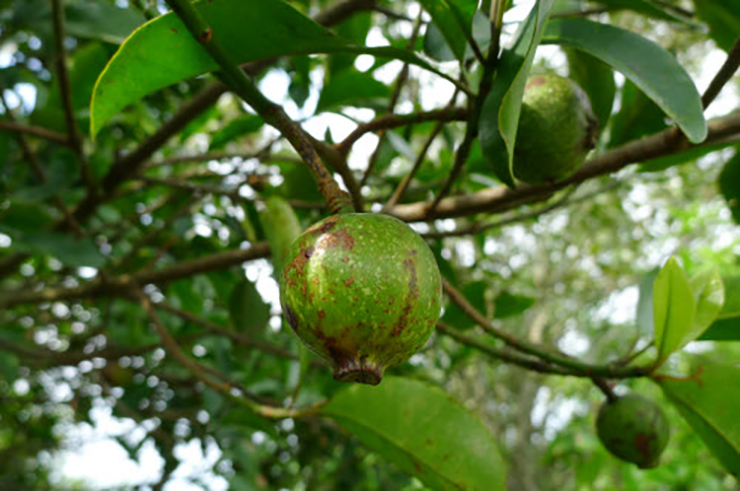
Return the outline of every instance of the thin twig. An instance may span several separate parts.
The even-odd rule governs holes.
[[[503,15],[505,10],[506,0],[492,0],[490,16],[491,20],[491,43],[483,64],[483,71],[476,96],[469,99],[468,108],[468,118],[464,137],[456,152],[453,166],[447,180],[426,210],[426,217],[434,217],[437,208],[441,201],[448,195],[459,176],[470,154],[474,142],[478,135],[481,114],[484,103],[493,85],[493,79],[498,66],[500,42]]]
[[[411,170],[406,174],[384,206],[383,211],[394,207],[399,202],[406,191],[411,181],[421,167],[432,144],[443,128],[445,123],[441,121],[438,121],[422,147]],[[459,92],[456,89],[447,107],[453,108]]]
[[[66,145],[70,145],[67,136],[41,127],[27,125],[15,122],[4,121],[0,121],[0,130],[5,130],[11,132],[15,132],[28,134]]]
[[[702,96],[702,104],[705,109],[711,104],[726,84],[734,75],[740,66],[740,37],[737,38],[729,52],[724,63],[713,79],[708,87]]]
[[[402,115],[394,114],[381,117],[360,125],[354,130],[342,141],[335,145],[338,151],[344,155],[348,154],[354,144],[367,133],[375,132],[429,121],[439,121],[443,122],[456,121],[465,121],[468,116],[466,108],[444,108],[425,112],[416,112]]]
[[[243,396],[254,401],[260,401],[260,398],[250,393],[246,389],[236,382],[229,379],[226,375],[216,371],[199,363],[182,352],[177,342],[168,331],[160,319],[150,300],[144,292],[140,291],[138,295],[140,304],[148,316],[162,342],[162,345],[166,352],[176,361],[209,387],[219,392],[230,393],[232,388],[236,388],[241,391]],[[222,381],[220,382],[216,381],[212,376]]]
[[[26,140],[23,133],[16,133],[16,137],[21,147],[24,158],[29,164],[33,172],[41,183],[46,183],[49,179],[45,169],[39,163],[34,152]],[[70,227],[78,238],[83,236],[84,233],[75,218],[59,195],[55,194],[51,198],[55,205],[61,212],[64,217],[66,222]],[[4,90],[0,86],[0,101],[5,111],[7,117],[13,122],[14,117],[6,100],[4,94]]]
[[[388,103],[387,114],[393,114],[401,93],[402,89],[408,78],[409,70],[409,63],[405,61],[396,79],[392,95]],[[378,134],[378,142],[368,161],[366,169],[359,183],[361,188],[366,183],[376,164],[385,139],[385,130],[381,130]],[[422,23],[423,10],[421,9],[414,25],[412,33],[406,45],[407,50],[412,51],[418,37]]]
[[[525,357],[509,351],[503,350],[489,345],[450,326],[443,322],[438,321],[436,328],[437,332],[444,334],[454,339],[460,343],[471,347],[493,358],[533,371],[540,373],[562,375],[583,376],[580,372],[570,370],[544,362],[538,359]]]
[[[647,369],[640,367],[632,367],[622,368],[611,365],[590,365],[571,358],[566,355],[548,351],[541,347],[526,342],[496,327],[470,304],[461,292],[443,278],[443,288],[449,297],[462,311],[485,331],[518,351],[534,356],[551,364],[557,365],[574,371],[581,372],[584,376],[593,377],[626,378],[642,377],[650,373]]]

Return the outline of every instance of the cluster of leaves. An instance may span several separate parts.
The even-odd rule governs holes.
[[[0,148],[0,474],[12,485],[43,488],[53,484],[40,456],[59,445],[59,422],[91,422],[91,407],[102,399],[117,416],[148,424],[145,440],[117,439],[135,460],[145,441],[153,441],[165,461],[160,488],[180,465],[174,449],[186,441],[215,442],[223,455],[214,470],[235,488],[394,489],[410,488],[531,489],[535,478],[560,487],[702,483],[703,489],[723,489],[725,472],[740,473],[740,433],[731,418],[740,400],[726,389],[740,383],[736,359],[740,328],[739,240],[729,220],[740,223],[740,120],[735,112],[707,123],[686,59],[712,43],[732,54],[740,12],[733,1],[539,1],[517,26],[501,24],[508,2],[454,0],[442,2],[223,0],[193,4],[211,29],[199,42],[177,15],[148,0],[131,1],[126,9],[106,0],[0,1],[2,43]],[[285,106],[327,132],[310,137],[312,147],[345,183],[355,205],[415,222],[435,254],[443,275],[465,301],[448,300],[437,337],[416,357],[375,388],[342,386],[282,325],[275,294],[275,255],[264,205],[274,196],[289,202],[303,228],[330,213],[310,171],[282,136],[290,134],[248,99],[246,106],[222,84],[233,85],[205,48],[213,36],[268,94],[274,80],[286,80]],[[585,170],[560,183],[517,187],[510,170],[527,74],[539,70],[567,72],[588,93],[602,129],[599,144]],[[616,379],[671,403],[675,448],[669,448],[665,472],[647,475],[625,468],[595,447],[590,415],[554,432],[547,419],[562,419],[568,400],[588,410],[598,399],[584,390],[591,376]],[[640,282],[635,322],[602,315],[605,297]],[[704,470],[674,472],[700,439],[717,459]],[[347,163],[355,142],[376,131],[376,151]],[[540,45],[558,45],[566,55],[563,66],[535,56]],[[715,341],[704,353],[691,355],[682,349],[696,339]],[[423,100],[442,86],[454,88],[433,109]],[[585,352],[568,353],[568,335],[587,340]],[[356,129],[348,135],[324,123],[338,117]],[[522,369],[573,376],[544,378]]]

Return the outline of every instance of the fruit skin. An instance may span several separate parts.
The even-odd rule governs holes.
[[[596,422],[597,433],[600,440],[609,452],[623,460],[634,463],[641,469],[646,469],[655,467],[659,464],[660,456],[668,442],[670,433],[668,422],[664,414],[657,404],[651,400],[638,394],[628,394],[612,402],[608,401],[603,404],[599,411]]]
[[[514,176],[520,181],[531,184],[550,183],[560,181],[575,172],[583,163],[587,154],[595,145],[598,132],[598,121],[594,115],[587,95],[574,81],[554,74],[530,76],[525,89],[514,151],[513,170]]]
[[[334,379],[376,385],[381,381],[384,369],[404,362],[423,346],[433,331],[440,314],[442,302],[441,277],[432,252],[423,240],[405,223],[386,215],[349,213],[331,216],[315,224],[304,232],[292,245],[281,278],[281,303],[287,320],[300,339],[313,351],[334,366]]]

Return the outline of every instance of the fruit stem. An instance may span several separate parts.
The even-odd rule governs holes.
[[[609,403],[613,403],[618,400],[618,396],[614,392],[612,387],[609,382],[605,379],[597,377],[592,377],[592,380],[597,387],[603,392],[607,399]]]
[[[177,16],[181,19],[193,36],[207,51],[222,70],[215,73],[229,88],[246,102],[269,124],[275,127],[289,142],[307,165],[317,181],[319,190],[326,200],[333,213],[338,213],[351,206],[348,194],[341,190],[331,174],[324,165],[310,139],[301,127],[288,116],[282,108],[265,97],[243,70],[221,42],[218,33],[214,33],[212,28],[190,0],[166,0],[166,2]]]

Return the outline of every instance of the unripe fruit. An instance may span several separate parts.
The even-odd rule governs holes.
[[[405,223],[386,215],[349,213],[331,216],[313,225],[294,242],[287,257],[281,280],[281,303],[288,322],[301,340],[314,352],[333,365],[335,379],[375,385],[381,381],[384,369],[404,362],[423,346],[434,329],[441,310],[441,278],[434,256],[424,241]]]
[[[583,163],[588,152],[594,147],[598,133],[598,122],[592,111],[588,96],[574,81],[554,74],[535,75],[528,79],[523,98],[523,102],[518,127],[513,162],[513,172],[515,177],[522,182],[533,184],[550,183],[562,180],[577,170]]]
[[[597,433],[600,440],[609,452],[623,460],[634,463],[640,468],[644,469],[656,467],[659,463],[660,457],[668,442],[670,432],[667,420],[664,414],[657,404],[651,400],[638,394],[628,394],[612,402],[608,401],[603,404],[599,411],[596,422]]]

